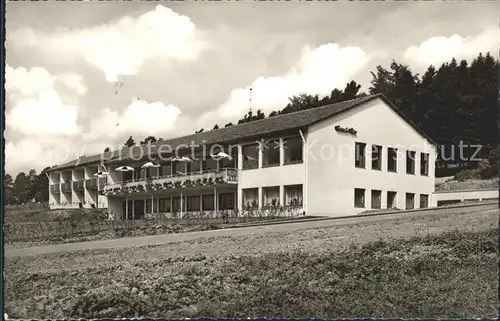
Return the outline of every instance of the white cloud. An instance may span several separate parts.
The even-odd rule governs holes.
[[[234,89],[224,103],[215,111],[205,114],[199,121],[205,125],[209,125],[216,119],[233,122],[248,111],[250,104],[249,100],[250,96],[249,88],[252,88],[252,104],[253,110],[261,109],[265,113],[280,109],[288,104],[288,98],[302,92],[312,94],[327,95],[335,88],[343,88],[347,82],[351,81],[353,76],[363,69],[371,58],[360,47],[341,47],[337,44],[329,43],[313,49],[309,47],[304,48],[301,58],[293,68],[285,75],[274,77],[259,77],[250,85],[246,88]]]
[[[454,58],[461,59],[474,58],[481,52],[487,52],[496,53],[500,39],[500,30],[493,29],[485,32],[479,35],[463,37],[455,34],[449,37],[432,37],[424,41],[418,46],[409,47],[404,53],[404,57],[412,63],[420,66],[439,65]]]
[[[25,135],[73,135],[78,132],[77,119],[77,115],[78,111],[76,106],[63,102],[59,93],[55,90],[55,85],[59,83],[65,86],[66,91],[70,91],[77,96],[86,93],[86,88],[82,82],[82,78],[76,75],[68,74],[57,76],[51,75],[46,69],[39,67],[35,67],[30,70],[21,67],[15,68],[6,65],[6,90],[8,97],[8,111],[6,117],[6,124],[12,129]]]
[[[18,131],[26,135],[45,135],[50,134],[61,135],[72,135],[78,133],[78,128],[76,123],[78,110],[76,106],[68,105],[64,104],[56,91],[52,90],[47,90],[39,94],[37,98],[30,98],[21,100],[17,102],[10,113],[6,116],[6,124],[14,128]]]
[[[157,57],[186,61],[195,60],[203,47],[203,43],[200,39],[200,33],[192,21],[188,17],[181,15],[162,5],[157,5],[155,9],[135,18],[127,16],[111,23],[84,29],[66,29],[48,33],[44,33],[30,29],[24,29],[10,32],[9,40],[20,46],[33,46],[59,55],[82,56],[91,65],[102,71],[109,82],[117,82],[120,76],[136,74],[147,60]]]
[[[149,135],[158,136],[166,133],[173,132],[179,117],[182,111],[177,107],[172,105],[166,105],[161,102],[154,102],[150,103],[144,100],[134,99],[130,104],[123,112],[113,111],[109,109],[104,109],[91,124],[91,134],[86,138],[90,140],[100,137],[116,138],[126,135],[132,135],[137,134],[145,137]]]

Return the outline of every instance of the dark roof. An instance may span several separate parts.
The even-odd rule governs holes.
[[[255,137],[259,137],[290,130],[304,128],[335,115],[377,98],[381,98],[424,137],[434,144],[432,140],[385,97],[381,94],[377,94],[338,103],[277,116],[251,122],[189,135],[160,141],[149,146],[149,150],[153,154],[164,145],[170,146],[171,150],[175,150],[177,146],[188,145],[204,145],[232,143]],[[144,145],[125,148],[120,151],[111,152],[85,157],[51,168],[49,171],[68,169],[77,166],[96,164],[105,159],[109,162],[119,159],[119,155],[128,155],[136,159],[141,155],[147,155],[148,146]],[[123,157],[122,160],[131,159]]]

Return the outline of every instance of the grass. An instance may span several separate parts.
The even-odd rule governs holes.
[[[435,187],[436,192],[443,191],[441,192],[463,191],[483,189],[498,188],[499,184],[499,178],[493,178],[491,179],[468,179],[462,180],[450,179],[446,181],[442,182],[436,184],[436,189]]]
[[[14,318],[91,318],[149,317],[154,318],[209,317],[354,318],[370,317],[387,318],[492,318],[496,313],[498,278],[497,262],[498,210],[491,210],[474,213],[459,213],[428,217],[407,217],[396,220],[286,232],[227,237],[214,237],[186,242],[147,247],[84,251],[5,259],[5,311]]]

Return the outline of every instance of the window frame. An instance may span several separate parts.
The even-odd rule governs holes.
[[[374,209],[381,209],[382,207],[382,191],[380,190],[371,190],[371,208]],[[378,207],[374,207],[374,194],[375,194],[378,193]]]
[[[397,173],[398,171],[398,149],[393,147],[388,147],[387,150],[387,171],[390,172]],[[394,166],[394,168],[392,170],[391,167],[391,161]]]
[[[270,167],[281,166],[281,140],[278,138],[272,138],[274,139],[269,139],[264,141],[264,144],[260,143],[259,144],[261,150],[262,156],[262,167]],[[273,156],[277,156],[277,158],[276,162],[270,163],[269,164],[269,159],[268,154],[277,151],[277,155],[270,154]],[[277,141],[278,145],[275,145]]]
[[[429,176],[429,166],[430,154],[428,153],[420,153],[420,175],[423,176]]]
[[[303,163],[304,159],[304,144],[302,140],[301,136],[293,136],[289,137],[283,138],[283,155],[284,153],[283,165],[298,164]],[[300,159],[291,160],[290,153],[291,149],[287,149],[287,144],[289,141],[293,141],[291,142],[298,141],[300,144]],[[294,146],[297,147],[298,150],[298,146]]]
[[[357,208],[366,208],[366,189],[359,188],[355,188],[354,191],[354,207]],[[362,196],[361,204],[358,204],[357,201],[358,197],[357,192],[362,192],[361,198]]]
[[[303,206],[304,194],[304,189],[303,184],[293,184],[291,185],[285,185],[283,186],[284,190],[284,206],[287,207],[292,207],[296,206],[301,207]],[[292,199],[289,203],[288,197],[288,193],[287,192],[295,188],[300,189],[300,195],[297,199],[297,204],[290,204],[294,202],[293,201]]]
[[[259,148],[259,144],[257,143],[251,143],[249,144],[245,144],[241,146],[242,152],[242,170],[247,170],[258,169],[259,167],[259,152],[260,154]],[[256,157],[252,155],[247,155],[251,153],[247,153],[246,151],[251,148],[255,148]],[[245,156],[249,156],[255,158],[255,160],[245,160]],[[255,165],[250,165],[250,164],[254,164]]]
[[[355,142],[355,167],[358,168],[362,169],[366,169],[366,148],[367,144],[362,142]],[[360,150],[358,146],[363,148]],[[359,150],[359,155],[358,153]]]
[[[411,210],[415,209],[415,193],[406,193],[405,196],[405,210]],[[408,203],[409,197],[410,195],[411,197],[412,207],[409,207],[409,201]]]
[[[274,186],[270,186],[262,187],[262,198],[261,196],[262,202],[262,208],[272,208],[281,206],[280,201],[280,186],[278,185]],[[270,204],[268,204],[269,202],[266,203],[267,199],[267,191],[273,190],[276,189],[278,190],[277,197],[277,201],[276,205],[273,205],[271,200]]]
[[[415,151],[407,150],[406,153],[406,174],[413,175],[415,175],[416,171],[416,153]]]
[[[372,146],[371,163],[371,169],[373,170],[377,170],[381,171],[382,169],[382,161],[383,147],[380,145],[373,144]],[[373,154],[374,156],[374,150],[377,149],[378,159],[374,159]],[[374,161],[376,161],[378,165],[378,167],[375,167],[374,165]]]

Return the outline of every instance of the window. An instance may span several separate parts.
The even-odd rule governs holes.
[[[425,194],[420,194],[420,208],[427,208],[428,206],[429,199],[429,195]]]
[[[215,210],[214,197],[213,193],[209,195],[203,195],[202,198],[202,210],[205,211],[211,211]]]
[[[388,191],[387,194],[387,208],[395,208],[397,207],[396,200],[396,192],[390,191]]]
[[[248,145],[242,146],[243,164],[243,169],[254,169],[258,168],[258,161],[259,156],[258,149],[258,144],[250,144],[252,145]]]
[[[169,163],[168,165],[164,165],[159,168],[160,174],[158,175],[163,176],[167,176],[171,175],[171,166]]]
[[[376,145],[372,145],[372,156],[371,154],[372,160],[372,169],[377,170],[381,170],[382,164],[382,146]]]
[[[276,186],[272,187],[268,187],[262,188],[262,195],[263,201],[262,203],[263,207],[268,207],[279,206],[280,204],[280,188],[279,186]]]
[[[133,201],[131,200],[129,201],[124,201],[123,204],[123,219],[132,219],[133,207]]]
[[[393,172],[397,172],[397,149],[395,148],[388,148],[387,154],[388,164],[388,171]]]
[[[186,163],[187,167],[187,173],[197,173],[201,171],[201,164],[199,160],[195,160],[192,162]]]
[[[238,146],[236,145],[232,145],[228,146],[223,146],[223,148],[219,148],[219,150],[229,155],[233,159],[227,159],[225,158],[218,161],[219,163],[219,168],[223,169],[226,168],[237,168],[238,163],[237,159],[238,151]]]
[[[421,153],[420,156],[420,174],[424,176],[428,176],[429,172],[429,154],[425,153]]]
[[[413,193],[406,193],[406,209],[414,209],[414,202],[415,194]]]
[[[364,208],[365,206],[365,190],[363,189],[355,189],[354,192],[354,204],[356,208]]]
[[[286,186],[284,187],[285,201],[285,206],[302,206],[303,204],[303,185],[301,184],[299,185],[292,185]]]
[[[243,200],[242,207],[245,209],[254,209],[258,208],[258,188],[252,188],[248,189],[243,189],[242,192],[242,196]]]
[[[125,181],[130,181],[132,180],[134,176],[133,177],[133,172],[129,171],[125,172],[122,172],[122,180]]]
[[[159,168],[146,168],[145,171],[146,172],[145,175],[147,178],[153,177],[157,177],[158,176]]]
[[[406,173],[409,174],[415,174],[415,156],[417,154],[413,151],[407,151],[406,154]]]
[[[233,193],[223,193],[219,194],[219,199],[218,210],[234,210],[235,208],[235,194]]]
[[[381,207],[381,191],[379,190],[372,190],[371,193],[371,208],[374,209],[380,209]]]
[[[171,199],[169,198],[160,198],[158,201],[158,212],[163,213],[167,213],[171,212]]]
[[[146,213],[149,214],[158,212],[158,199],[146,199]]]
[[[275,139],[273,140],[265,141],[262,145],[261,143],[262,149],[262,156],[263,166],[271,166],[280,165],[280,141],[279,139]]]
[[[173,197],[172,212],[176,213],[177,212],[179,212],[180,214],[181,208],[181,198],[179,197],[175,197],[174,199]],[[182,211],[185,211],[186,209],[186,197],[183,197],[182,200],[183,202]]]
[[[291,138],[287,138],[283,140],[284,158],[284,163],[286,164],[295,163],[299,163],[303,161],[303,145],[302,138],[300,137],[295,137]]]
[[[186,211],[200,211],[200,196],[196,195],[197,196],[187,196],[186,201]]]
[[[217,169],[217,161],[214,160],[210,158],[208,158],[202,161],[202,171],[214,170]]]
[[[355,142],[355,166],[358,168],[365,168],[365,154],[366,144],[364,143]]]

